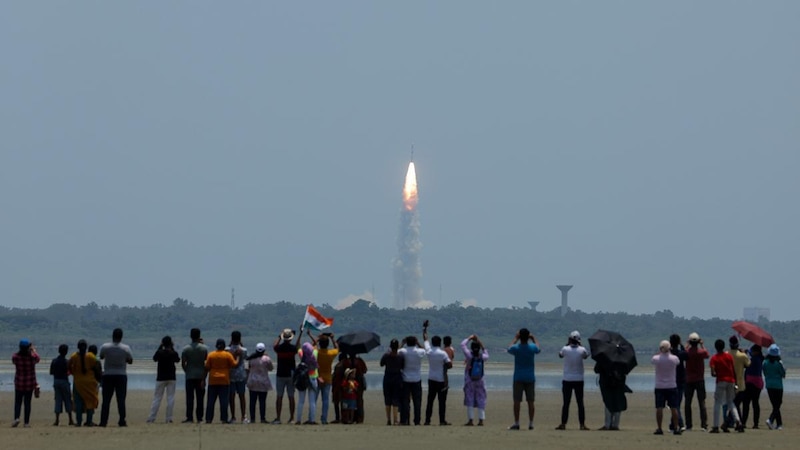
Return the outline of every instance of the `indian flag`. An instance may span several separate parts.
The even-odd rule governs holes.
[[[314,329],[318,332],[333,325],[333,319],[324,317],[321,313],[314,308],[313,305],[308,305],[305,315],[304,322],[304,327],[309,327]]]

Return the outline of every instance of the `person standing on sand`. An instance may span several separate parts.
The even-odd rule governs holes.
[[[567,344],[559,352],[559,357],[564,360],[562,385],[562,395],[563,401],[562,406],[561,423],[555,430],[565,430],[569,414],[569,408],[573,391],[574,391],[578,410],[578,415],[580,426],[580,430],[589,430],[585,423],[584,388],[584,360],[589,357],[589,353],[586,348],[581,345],[581,338],[580,334],[577,330],[570,333]]]
[[[185,346],[182,351],[181,360],[181,365],[185,375],[186,405],[186,416],[182,423],[192,423],[195,416],[198,423],[202,422],[204,418],[205,378],[205,363],[208,353],[207,347],[203,342],[201,336],[201,332],[199,328],[192,328],[190,332],[191,343]]]
[[[681,412],[681,403],[684,396],[686,385],[686,370],[685,363],[689,356],[681,342],[681,337],[677,334],[672,334],[669,338],[670,346],[671,344],[670,352],[679,358],[679,364],[675,367],[676,373],[677,399],[677,406],[679,430],[682,431],[686,430],[683,416]],[[669,430],[674,431],[672,423]]]
[[[247,357],[248,366],[247,379],[247,384],[250,394],[250,419],[254,421],[256,412],[255,409],[257,401],[259,405],[260,420],[262,424],[266,424],[266,406],[268,391],[273,389],[269,376],[269,371],[273,370],[273,364],[270,358],[266,353],[266,346],[262,343],[256,343],[255,352]]]
[[[473,408],[478,408],[478,426],[483,426],[485,419],[485,412],[487,395],[484,378],[484,367],[489,355],[483,344],[477,336],[473,334],[462,341],[460,346],[465,357],[464,394],[464,404],[467,409],[467,414],[468,420],[465,426],[473,426],[474,422]]]
[[[300,337],[298,336],[297,343],[291,343],[295,336],[294,330],[286,328],[279,335],[274,344],[273,348],[276,353],[277,362],[276,377],[276,417],[271,424],[281,424],[282,403],[284,392],[288,395],[289,411],[289,424],[294,423],[295,405],[295,400],[294,396],[295,392],[292,376],[296,367],[296,358]]]
[[[318,359],[318,381],[319,391],[321,398],[321,407],[320,422],[324,425],[328,424],[328,414],[330,406],[332,387],[332,378],[333,362],[337,357],[339,353],[338,345],[335,339],[333,333],[323,333],[315,340],[309,329],[308,334],[316,348]]]
[[[400,408],[400,425],[409,426],[411,422],[411,403],[413,403],[413,421],[414,425],[420,425],[421,421],[421,403],[422,395],[421,372],[421,363],[426,354],[424,348],[419,347],[417,338],[414,336],[409,336],[404,338],[401,344],[402,348],[398,349],[398,354],[401,355],[404,361],[402,374],[403,384],[402,398]],[[428,321],[423,322],[423,333],[427,334]]]
[[[438,397],[439,426],[446,426],[451,424],[446,421],[446,405],[448,389],[447,388],[445,378],[447,370],[452,367],[452,361],[441,347],[442,342],[440,336],[435,336],[429,341],[427,338],[427,331],[424,331],[424,345],[426,353],[428,357],[429,370],[428,383],[428,393],[426,409],[425,425],[430,425],[433,409],[434,400]]]
[[[61,344],[58,349],[59,355],[51,361],[50,369],[50,373],[53,377],[53,385],[55,401],[55,405],[54,409],[55,415],[54,427],[59,425],[59,419],[62,409],[67,413],[69,421],[69,425],[74,425],[72,415],[73,405],[69,379],[69,363],[66,357],[68,350],[68,344]]]
[[[527,328],[521,328],[516,334],[507,351],[514,356],[513,393],[513,401],[514,423],[508,428],[511,430],[520,430],[519,422],[521,401],[524,393],[527,402],[529,419],[528,430],[534,430],[535,398],[535,355],[541,351],[536,337],[531,334]]]
[[[745,381],[745,372],[746,368],[750,367],[750,358],[746,353],[740,350],[739,341],[738,337],[734,335],[729,338],[730,354],[733,359],[735,378],[735,389],[736,393],[733,403],[741,419],[742,413],[740,407],[745,397],[746,384]]]
[[[14,419],[12,423],[12,427],[17,427],[20,422],[21,409],[24,402],[24,428],[30,427],[31,401],[35,390],[37,398],[39,386],[37,382],[35,370],[35,365],[39,363],[40,359],[35,347],[28,339],[22,339],[19,343],[19,348],[18,352],[12,355],[12,362],[15,366],[14,387]]]
[[[782,430],[782,418],[780,409],[782,404],[783,394],[783,380],[786,376],[786,371],[781,361],[780,348],[774,342],[768,349],[766,359],[763,364],[763,372],[765,379],[765,383],[772,409],[770,416],[765,422],[771,430]]]
[[[208,354],[205,364],[205,370],[208,377],[208,399],[206,407],[206,415],[205,420],[207,424],[213,423],[214,413],[214,407],[217,399],[219,399],[220,409],[220,416],[222,423],[229,423],[228,418],[228,406],[230,386],[230,370],[237,366],[239,362],[238,357],[225,350],[226,346],[224,339],[218,338],[215,346],[216,350]]]
[[[390,349],[382,355],[380,362],[380,366],[385,368],[383,380],[383,393],[386,412],[387,425],[398,425],[400,421],[398,417],[403,385],[402,372],[404,360],[399,354],[399,343],[397,339],[392,339],[390,343]]]
[[[760,394],[764,387],[763,370],[763,365],[764,357],[762,351],[762,347],[755,343],[748,352],[750,358],[751,364],[745,371],[745,381],[746,387],[744,400],[742,404],[742,410],[741,419],[743,426],[746,426],[749,415],[751,403],[753,411],[753,429],[759,429],[758,425],[760,420],[760,401],[759,403]]]
[[[663,417],[663,410],[665,405],[669,407],[671,412],[671,419],[673,434],[677,435],[681,434],[678,417],[678,391],[676,379],[676,368],[680,363],[679,358],[670,352],[671,348],[670,341],[664,340],[659,344],[659,352],[651,358],[651,362],[655,367],[655,387],[654,391],[655,397],[657,428],[653,434],[659,435],[663,435],[662,425]]]
[[[316,425],[316,408],[318,388],[318,371],[317,350],[313,347],[311,343],[307,342],[302,344],[298,354],[301,363],[306,365],[308,373],[308,386],[302,390],[298,387],[298,398],[296,420],[295,424]],[[307,396],[308,400],[308,419],[302,423],[302,418],[303,408]]]
[[[99,352],[99,358],[106,361],[102,378],[102,389],[103,399],[101,413],[101,418],[99,426],[103,427],[107,426],[111,401],[115,393],[119,417],[118,426],[127,427],[126,416],[127,374],[126,369],[128,364],[132,364],[133,360],[130,347],[122,343],[123,332],[122,328],[115,328],[112,334],[112,342],[103,344]]]
[[[243,345],[241,339],[241,332],[234,330],[231,334],[231,340],[229,346],[225,349],[235,356],[238,362],[236,367],[232,368],[230,375],[230,388],[229,399],[231,415],[230,422],[236,423],[236,397],[238,396],[240,403],[240,412],[241,422],[245,424],[249,423],[246,413],[246,406],[245,395],[247,375],[245,365],[245,361],[247,357],[247,350]]]
[[[77,342],[78,351],[71,356],[69,362],[69,370],[73,377],[73,399],[75,414],[75,426],[79,427],[84,426],[91,427],[96,425],[92,422],[94,411],[98,406],[99,402],[98,393],[98,378],[97,374],[100,364],[94,353],[88,352],[88,346],[86,341],[82,339]],[[86,423],[82,422],[82,413],[86,410]]]
[[[687,430],[691,430],[693,426],[691,404],[695,393],[697,393],[698,406],[700,414],[701,428],[704,432],[708,430],[708,422],[706,402],[706,392],[704,375],[705,365],[705,360],[709,359],[710,355],[704,346],[703,342],[698,333],[694,332],[689,335],[687,355],[686,368],[685,413],[685,424]]]
[[[716,385],[714,399],[713,427],[708,433],[720,433],[720,418],[723,406],[725,404],[732,415],[736,424],[736,430],[740,432],[744,431],[739,418],[738,411],[733,403],[735,392],[735,379],[734,364],[732,356],[724,351],[725,345],[723,339],[717,339],[715,342],[716,355],[712,356],[709,363],[712,376],[716,377]],[[723,420],[722,431],[728,432],[728,427]]]
[[[153,359],[157,364],[157,375],[153,401],[151,405],[150,413],[147,419],[147,423],[154,423],[165,391],[167,396],[167,403],[165,419],[166,423],[173,423],[173,418],[174,402],[176,386],[176,369],[175,364],[181,361],[180,357],[174,349],[174,345],[170,336],[164,336],[159,347],[154,354]]]

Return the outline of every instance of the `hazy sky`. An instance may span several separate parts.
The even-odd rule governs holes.
[[[0,305],[43,308],[54,302],[147,305],[183,297],[197,304],[227,304],[234,286],[238,303],[287,301],[337,304],[349,296],[375,295],[380,306],[390,306],[402,186],[413,143],[420,195],[422,285],[426,299],[438,304],[474,300],[480,306],[526,305],[529,300],[541,301],[540,311],[560,305],[559,283],[574,284],[569,304],[580,310],[648,313],[667,308],[682,316],[737,318],[745,306],[771,307],[772,319],[800,319],[800,215],[797,198],[800,193],[800,2],[469,2],[460,0],[388,2],[1,2],[0,18]]]

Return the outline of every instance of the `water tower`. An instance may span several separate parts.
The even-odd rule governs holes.
[[[536,311],[536,309],[540,302],[538,301],[529,301],[528,303],[533,311]]]
[[[561,292],[561,315],[563,318],[566,314],[568,309],[568,292],[574,285],[558,285],[556,286]]]

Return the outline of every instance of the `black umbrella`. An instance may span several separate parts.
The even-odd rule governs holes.
[[[617,332],[602,330],[598,330],[589,339],[592,358],[602,365],[609,367],[614,366],[624,368],[624,374],[629,373],[637,364],[635,352],[633,345]]]
[[[351,355],[366,353],[380,345],[380,337],[376,333],[368,331],[355,331],[357,332],[350,333],[340,336],[337,340],[340,352]]]

